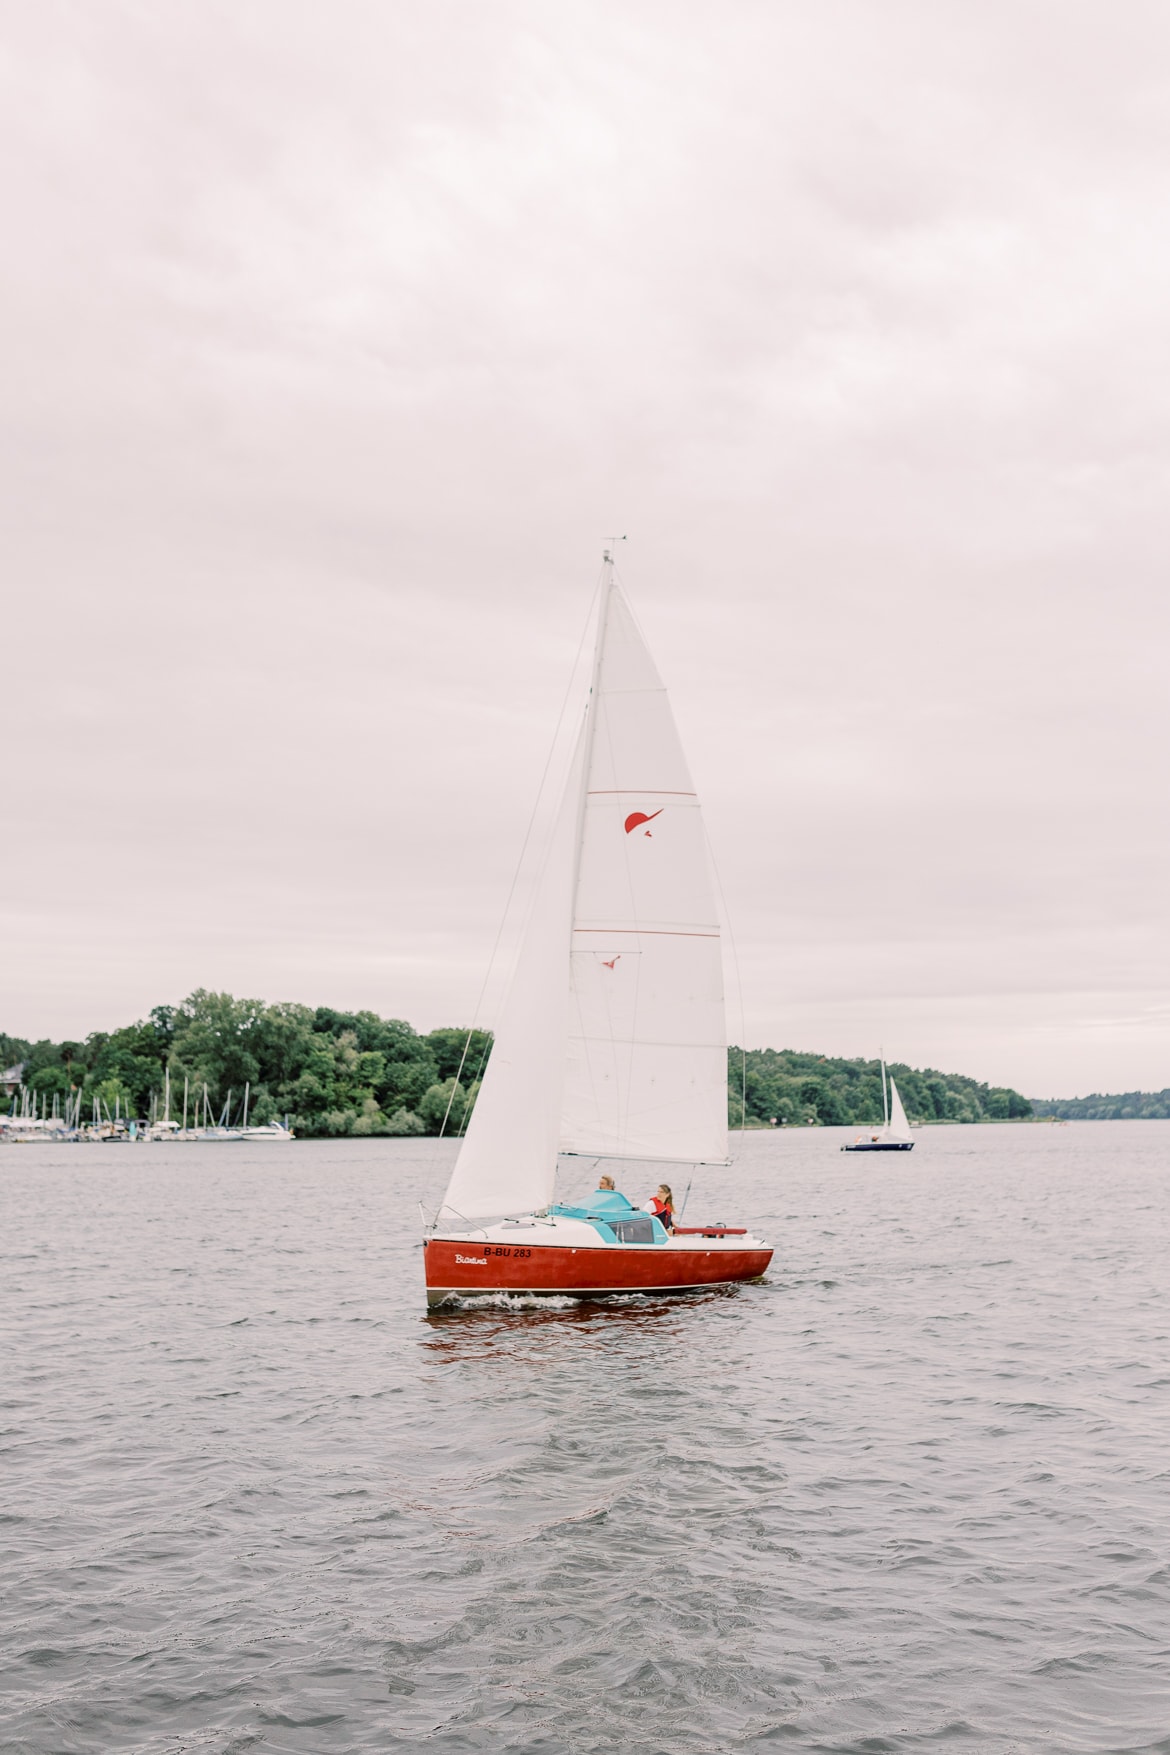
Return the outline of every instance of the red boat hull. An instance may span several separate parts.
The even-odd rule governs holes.
[[[768,1247],[673,1248],[664,1246],[605,1248],[535,1245],[530,1248],[429,1238],[424,1251],[428,1304],[438,1304],[445,1298],[500,1292],[598,1297],[626,1292],[687,1290],[757,1279],[765,1273],[774,1252]]]

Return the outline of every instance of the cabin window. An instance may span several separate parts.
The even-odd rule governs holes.
[[[621,1242],[630,1243],[653,1243],[655,1239],[653,1220],[649,1217],[625,1220],[608,1218],[606,1222]]]

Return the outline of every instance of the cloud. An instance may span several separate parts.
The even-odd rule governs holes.
[[[602,535],[630,531],[624,573],[674,695],[742,941],[751,1040],[910,1053],[1035,1088],[1165,1083],[1165,897],[1167,306],[1165,18],[1150,5],[1109,20],[1087,5],[774,5],[439,5],[407,14],[352,0],[339,6],[41,7],[10,22],[0,71],[9,245],[0,297],[0,459],[11,555],[4,626],[4,747],[15,764],[14,823],[5,856],[6,1029],[79,1033],[201,984],[375,1006],[428,1023],[469,1016],[588,604]]]

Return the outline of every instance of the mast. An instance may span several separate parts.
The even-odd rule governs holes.
[[[570,910],[570,946],[572,942],[572,922],[575,916],[580,874],[585,818],[596,725],[601,666],[614,583],[612,547],[608,546],[603,550],[603,579],[589,693],[587,697],[581,772],[581,782],[577,813]]]
[[[881,1061],[881,1069],[883,1104],[883,1126],[888,1129],[889,1123],[889,1109],[887,1087],[886,1069],[883,1049]]]

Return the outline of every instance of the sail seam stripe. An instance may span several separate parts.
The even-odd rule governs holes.
[[[613,1042],[616,1046],[633,1046],[658,1049],[703,1050],[718,1052],[724,1048],[723,1043],[710,1041],[675,1041],[628,1036],[612,1038],[582,1031],[576,1034],[570,1033],[568,1040],[584,1044]]]
[[[730,1167],[733,1161],[729,1158],[708,1160],[685,1156],[644,1153],[635,1150],[626,1152],[594,1147],[584,1148],[562,1147],[557,1156],[605,1159],[621,1162],[642,1163],[657,1163],[714,1167]]]
[[[572,927],[573,934],[587,934],[609,936],[616,934],[648,936],[681,936],[719,939],[719,932],[692,932],[664,929],[624,928],[588,928]]]
[[[624,787],[609,789],[589,789],[587,796],[650,795],[660,796],[697,797],[695,791],[681,791],[648,787]]]

